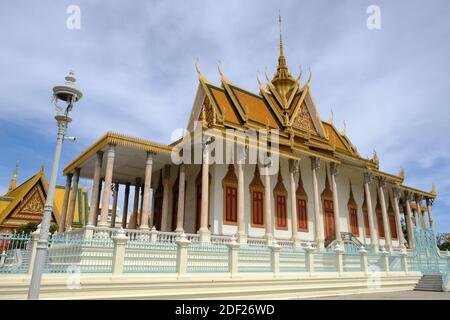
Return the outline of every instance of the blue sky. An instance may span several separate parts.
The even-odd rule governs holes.
[[[228,79],[246,89],[257,91],[256,71],[274,73],[278,54],[278,11],[282,14],[286,58],[291,71],[297,75],[299,65],[312,69],[312,92],[322,118],[328,119],[333,108],[335,125],[341,130],[344,119],[347,124],[347,134],[363,156],[371,156],[373,149],[377,150],[382,170],[397,174],[401,165],[406,171],[405,184],[430,191],[432,182],[436,184],[438,197],[433,210],[438,231],[450,231],[450,114],[448,105],[450,100],[450,23],[448,17],[450,1],[324,1],[173,1],[41,1],[0,1],[0,20],[0,195],[6,191],[16,160],[20,162],[19,181],[31,177],[44,163],[48,175],[53,156],[56,127],[53,117],[54,108],[50,102],[51,88],[62,81],[69,68],[74,69],[84,96],[75,108],[69,134],[77,136],[78,141],[64,143],[62,167],[104,133],[109,130],[169,143],[172,130],[186,126],[198,81],[193,63],[198,56],[202,72],[213,82],[219,81],[216,64],[219,60]],[[381,30],[370,30],[366,27],[367,7],[374,4],[381,8]],[[74,4],[81,8],[81,30],[66,29],[67,7]]]

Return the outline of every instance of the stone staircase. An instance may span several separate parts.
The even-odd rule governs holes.
[[[434,291],[441,292],[443,291],[442,284],[442,275],[440,274],[424,274],[417,284],[414,289],[416,291]]]

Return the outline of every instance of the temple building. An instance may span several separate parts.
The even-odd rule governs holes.
[[[42,220],[45,201],[48,188],[48,183],[45,176],[43,167],[33,176],[21,184],[17,186],[18,172],[18,163],[13,173],[7,193],[0,197],[0,232],[6,232],[10,233],[30,223],[39,224]],[[86,221],[89,204],[88,191],[81,187],[80,187],[74,198],[71,191],[68,196],[73,198],[73,207],[69,208],[71,220],[70,226],[74,228],[79,228],[84,226]],[[61,220],[65,191],[65,186],[56,186],[55,194],[54,207],[51,223],[56,225],[61,232],[60,226],[66,222]]]
[[[208,81],[197,66],[199,84],[184,137],[174,143],[166,144],[109,132],[95,142],[64,168],[67,181],[64,199],[69,198],[70,189],[77,189],[79,178],[92,179],[93,185],[86,230],[94,233],[117,225],[115,214],[119,191],[123,192],[122,227],[129,230],[137,229],[144,231],[155,227],[157,231],[197,234],[200,242],[209,242],[213,237],[235,236],[240,244],[252,241],[277,242],[299,247],[308,242],[319,248],[330,247],[348,239],[377,251],[383,248],[392,252],[404,246],[414,248],[413,225],[419,223],[433,227],[432,206],[437,194],[434,185],[431,191],[418,190],[404,184],[404,171],[394,174],[381,171],[378,157],[375,151],[370,159],[361,156],[344,131],[338,131],[331,120],[323,121],[318,112],[311,90],[311,71],[307,80],[303,81],[301,73],[296,79],[288,69],[280,31],[279,58],[275,75],[270,79],[267,73],[265,85],[258,77],[259,92],[251,92],[237,86],[227,79],[220,67],[221,83],[215,84]],[[232,155],[223,162],[214,161],[220,148],[216,142],[220,139],[233,143]],[[251,148],[255,148],[262,137],[276,135],[276,142],[270,140],[255,159],[251,159]],[[407,232],[405,237],[400,220],[405,220]],[[196,162],[195,149],[199,144],[201,152]],[[108,220],[108,208],[112,205],[113,216]]]

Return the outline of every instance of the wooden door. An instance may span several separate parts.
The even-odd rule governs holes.
[[[334,214],[333,201],[329,200],[324,200],[324,223],[325,241],[331,241],[335,239],[335,233]]]

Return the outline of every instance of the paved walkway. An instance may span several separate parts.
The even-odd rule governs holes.
[[[400,291],[396,292],[374,293],[357,294],[353,295],[332,296],[315,298],[308,298],[307,300],[313,299],[322,300],[450,300],[450,292],[438,292],[416,291]]]

